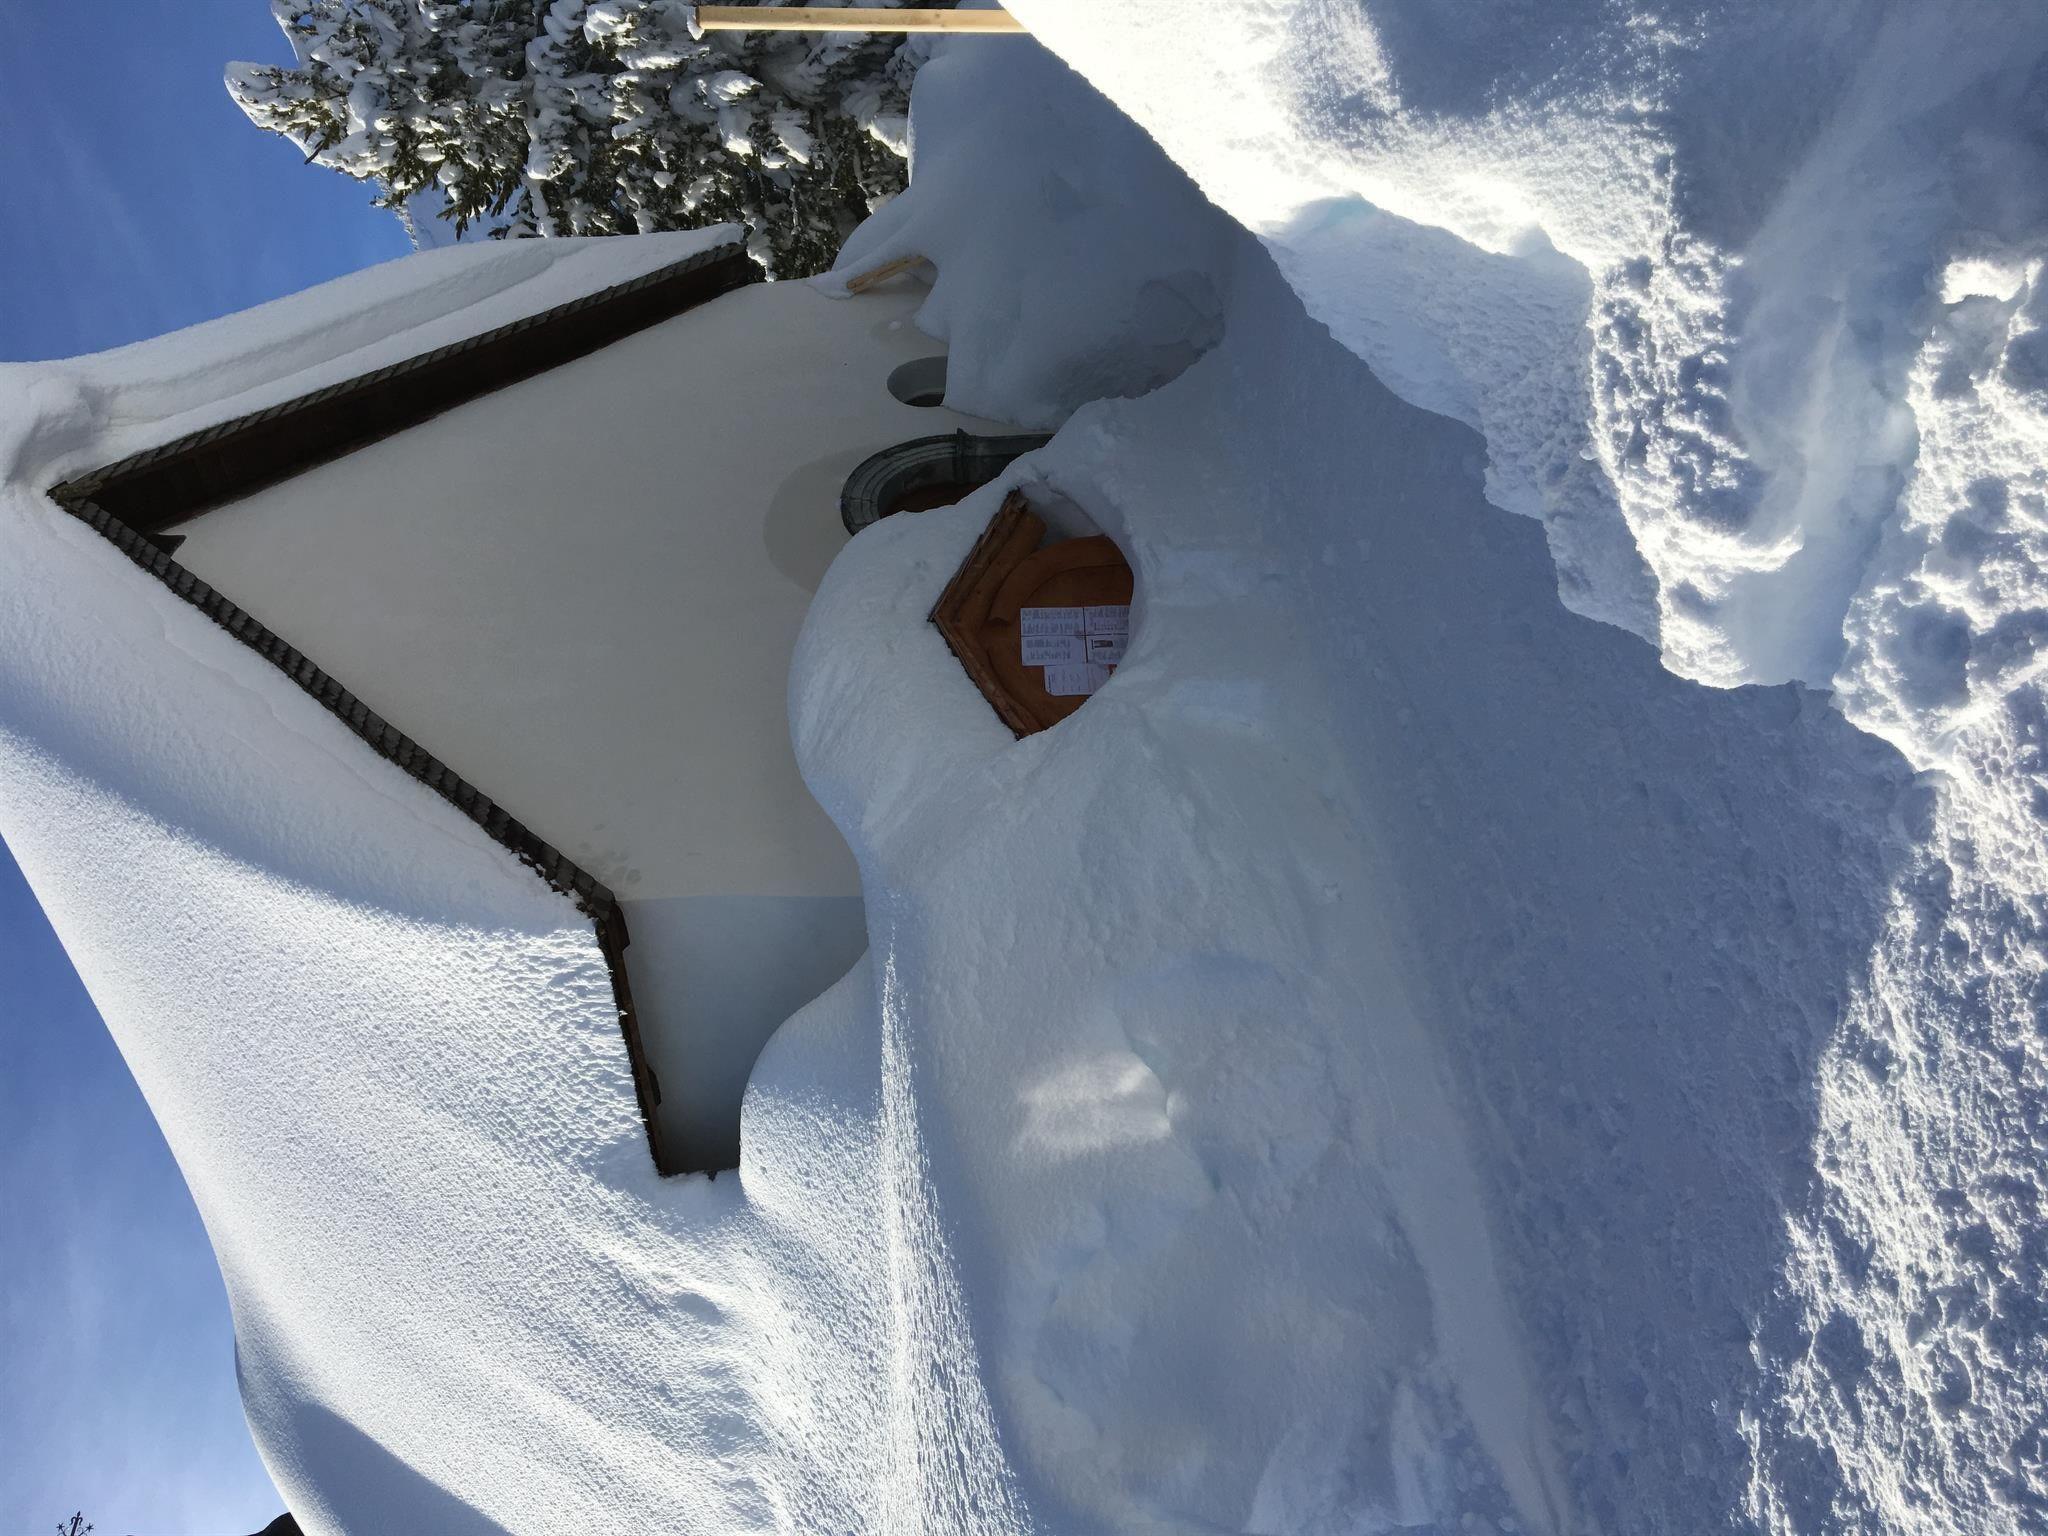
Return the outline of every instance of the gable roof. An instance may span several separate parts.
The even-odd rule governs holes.
[[[688,1171],[669,1156],[657,1127],[660,1088],[646,1059],[624,961],[630,937],[617,899],[607,887],[371,708],[299,650],[171,557],[179,539],[164,530],[216,507],[401,431],[512,383],[546,371],[763,277],[742,246],[733,242],[704,249],[649,273],[412,357],[195,431],[64,481],[49,490],[52,500],[283,673],[375,751],[454,806],[591,917],[611,979],[651,1156],[662,1174]]]

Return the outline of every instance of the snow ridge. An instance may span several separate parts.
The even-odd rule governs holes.
[[[1926,767],[1953,763],[1945,720],[1904,677],[1961,669],[1979,711],[2031,686],[2002,656],[2038,650],[2044,548],[2037,518],[2014,516],[2002,589],[1961,605],[1934,574],[1901,569],[1900,531],[1946,523],[1971,486],[1916,453],[1951,407],[1912,382],[1961,368],[1938,293],[1948,272],[1990,262],[2011,321],[2009,392],[1968,424],[1986,494],[2029,506],[2045,421],[2032,358],[2038,306],[2019,292],[2048,250],[2048,145],[2042,140],[2048,19],[2030,4],[1831,6],[1620,7],[1595,1],[1528,12],[1286,0],[1220,19],[1184,0],[1106,15],[1068,0],[1022,0],[1032,29],[1154,133],[1211,197],[1265,241],[1307,306],[1405,398],[1473,425],[1487,437],[1491,499],[1544,519],[1567,606],[1642,633],[1678,673],[1722,686],[1793,679],[1842,689],[1846,709]]]

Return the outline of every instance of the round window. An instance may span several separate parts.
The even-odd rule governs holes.
[[[937,407],[944,402],[947,379],[947,359],[943,354],[910,361],[899,366],[889,375],[887,386],[892,395],[905,404],[916,407]]]

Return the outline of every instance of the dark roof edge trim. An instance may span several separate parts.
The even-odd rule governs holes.
[[[764,279],[761,269],[737,243],[710,248],[651,273],[367,373],[177,438],[57,485],[49,492],[61,505],[94,502],[144,537],[414,426],[463,404],[602,348],[726,292]]]
[[[660,1090],[644,1051],[623,957],[630,938],[621,908],[611,890],[370,708],[291,645],[126,524],[89,500],[59,503],[107,540],[130,560],[276,668],[330,712],[380,756],[447,801],[592,918],[610,976],[650,1152],[659,1172],[676,1172],[660,1139],[655,1111],[660,1101]]]

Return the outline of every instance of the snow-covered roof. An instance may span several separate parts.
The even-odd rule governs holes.
[[[597,349],[763,275],[736,240],[706,245],[646,272],[476,331],[464,324],[450,340],[409,353],[401,359],[172,438],[50,489],[60,504],[89,517],[86,502],[144,534],[160,530],[463,403]],[[489,315],[466,312],[471,325]]]
[[[0,480],[46,487],[180,437],[348,381],[637,280],[739,239],[736,226],[631,238],[490,242],[418,252],[275,301],[150,340],[75,359],[0,366]]]

